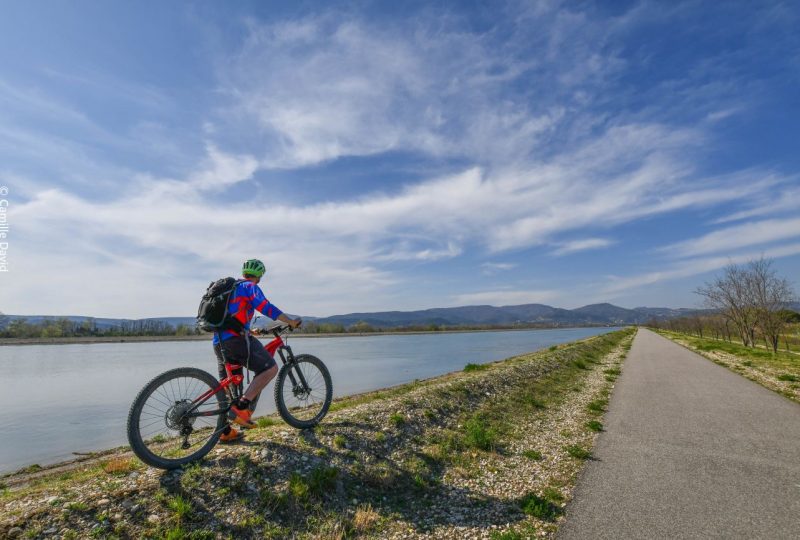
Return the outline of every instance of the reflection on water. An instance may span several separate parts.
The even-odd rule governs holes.
[[[0,428],[4,436],[0,449],[0,472],[7,472],[34,463],[45,464],[71,458],[74,452],[85,452],[127,444],[125,432],[128,409],[136,394],[151,378],[168,369],[183,366],[197,366],[216,375],[216,361],[209,342],[167,342],[16,346],[0,346],[0,370],[4,391],[0,393]],[[483,363],[610,331],[606,328],[570,329],[324,338],[289,338],[295,354],[308,353],[320,357],[331,370],[335,397],[431,377],[460,369],[467,363]],[[270,385],[259,405],[258,413],[264,414],[275,410]]]

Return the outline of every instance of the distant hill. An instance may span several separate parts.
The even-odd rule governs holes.
[[[481,305],[430,309],[414,311],[360,312],[320,318],[304,316],[304,320],[322,324],[328,323],[348,327],[361,321],[380,328],[391,328],[426,325],[455,326],[536,324],[560,326],[601,325],[619,325],[644,323],[651,319],[667,319],[694,313],[700,310],[640,307],[629,309],[606,303],[600,303],[569,310],[541,304],[526,304],[496,307],[488,305]],[[140,321],[159,321],[175,326],[182,324],[193,327],[195,323],[195,317],[159,317],[144,319],[93,318],[97,328],[103,330]],[[33,323],[62,318],[58,316],[35,315],[31,316],[7,315],[7,320],[23,318]],[[63,317],[79,323],[92,318],[72,315]],[[267,318],[261,318],[256,325],[261,326],[267,323]]]
[[[528,304],[496,307],[487,305],[441,308],[404,312],[398,311],[344,314],[316,319],[315,322],[321,324],[327,323],[348,326],[360,322],[364,322],[376,327],[390,328],[395,327],[433,324],[450,326],[469,325],[503,325],[531,323],[550,324],[559,326],[576,325],[614,325],[643,323],[653,318],[664,319],[676,317],[698,311],[689,309],[654,308],[642,307],[631,309],[623,308],[606,303],[585,306],[570,310],[539,304]]]

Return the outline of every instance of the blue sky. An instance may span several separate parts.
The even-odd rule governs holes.
[[[800,286],[800,92],[800,8],[793,2],[545,2],[318,2],[4,2],[0,30],[0,184],[9,187],[9,271],[0,273],[0,310],[5,312],[137,317],[193,314],[208,281],[237,272],[244,258],[259,257],[267,263],[266,294],[285,311],[309,315],[476,304],[502,305],[537,302],[570,308],[606,300],[622,306],[698,306],[692,291],[727,263],[767,255],[780,273]]]

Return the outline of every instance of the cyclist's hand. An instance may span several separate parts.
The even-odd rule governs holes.
[[[301,326],[303,320],[299,319],[294,319],[287,322],[288,325],[293,329],[295,329]]]

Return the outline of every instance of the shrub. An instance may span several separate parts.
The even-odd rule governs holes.
[[[473,372],[480,371],[488,369],[489,365],[483,365],[471,363],[468,363],[464,368],[463,372]]]

